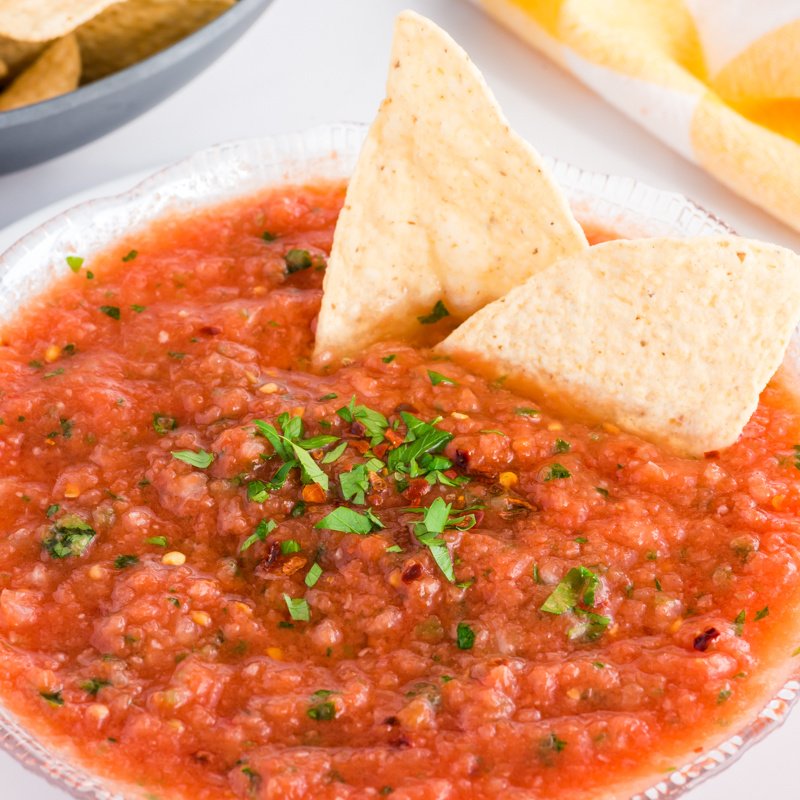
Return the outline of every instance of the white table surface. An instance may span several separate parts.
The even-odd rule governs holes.
[[[126,177],[180,158],[206,146],[225,140],[302,129],[327,120],[370,121],[382,96],[393,16],[408,5],[440,23],[467,49],[488,80],[512,124],[540,150],[592,170],[632,176],[661,188],[682,192],[730,223],[741,234],[766,239],[800,250],[800,236],[735,195],[669,150],[560,70],[460,0],[277,0],[260,21],[223,57],[181,91],[136,120],[97,141],[47,163],[0,178],[0,230],[0,252],[36,221],[45,206],[52,212],[72,204],[71,195],[96,196],[96,186],[113,181],[114,188],[126,188]],[[800,709],[785,726],[741,758],[738,763],[691,793],[692,800],[734,800],[800,797],[800,771],[792,768],[800,733]],[[7,800],[66,800],[66,795],[31,774],[0,752],[0,797]]]

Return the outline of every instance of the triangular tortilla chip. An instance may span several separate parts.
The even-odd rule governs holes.
[[[587,247],[585,236],[535,150],[510,129],[481,75],[464,51],[442,30],[416,13],[406,12],[397,18],[385,99],[363,147],[338,223],[324,284],[324,294],[317,329],[315,360],[318,365],[358,353],[371,343],[390,338],[424,342],[432,327],[419,322],[418,317],[437,318],[443,311],[440,300],[453,322],[460,321],[557,259]]]
[[[778,246],[731,237],[715,237],[686,240],[652,239],[608,242],[555,264],[470,318],[439,345],[439,351],[468,363],[491,378],[507,375],[507,384],[535,396],[557,408],[577,410],[591,418],[610,421],[635,434],[693,456],[735,443],[756,407],[761,392],[780,365],[792,333],[800,318],[800,256]]]
[[[18,76],[0,95],[0,111],[6,111],[41,102],[77,89],[81,68],[80,54],[75,36],[71,34],[49,46],[36,61]]]
[[[60,37],[70,32],[108,6],[120,0],[0,0],[0,35],[13,39],[26,42],[42,42]]]
[[[129,0],[111,6],[76,30],[83,62],[82,83],[88,83],[119,71],[161,51],[209,23],[233,6],[235,0]]]

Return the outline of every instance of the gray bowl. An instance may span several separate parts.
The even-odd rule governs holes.
[[[206,26],[166,49],[128,68],[69,93],[38,104],[0,113],[0,174],[11,172],[52,158],[93,140],[136,117],[170,95],[212,63],[236,41],[268,6],[271,0],[240,0],[232,8]]]

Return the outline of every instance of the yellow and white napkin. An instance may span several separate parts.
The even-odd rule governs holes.
[[[477,0],[487,12],[536,47],[689,160],[701,166],[727,186],[800,231],[800,0],[553,0]]]

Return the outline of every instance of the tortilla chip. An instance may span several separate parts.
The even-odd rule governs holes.
[[[50,45],[38,59],[15,79],[6,90],[0,93],[0,111],[6,111],[41,102],[74,90],[78,87],[81,69],[80,54],[75,36],[71,34]]]
[[[7,76],[9,72],[9,69],[6,63],[0,58],[0,81]]]
[[[371,343],[390,338],[424,342],[432,327],[417,320],[437,316],[433,309],[440,300],[454,322],[460,321],[557,259],[587,248],[585,236],[535,150],[511,130],[481,75],[465,53],[442,29],[411,11],[397,17],[386,98],[365,142],[338,222],[324,283],[324,294],[318,322],[315,359],[318,366],[360,352]]]
[[[0,0],[0,36],[24,42],[42,42],[62,37],[93,17],[105,8],[118,0]]]
[[[592,419],[610,421],[633,433],[686,454],[697,455],[735,443],[756,407],[760,393],[777,370],[800,316],[800,256],[778,246],[731,237],[716,237],[687,240],[647,239],[604,243],[554,265],[471,317],[439,346],[440,352],[471,364],[492,379],[506,374],[508,384],[560,409],[576,410]]]
[[[235,0],[128,0],[110,7],[80,27],[77,32],[83,60],[83,83],[94,81],[132,65],[166,48],[207,24],[234,5]]]
[[[0,59],[7,65],[9,74],[14,77],[37,58],[45,48],[46,44],[37,42],[20,42],[0,36]]]

